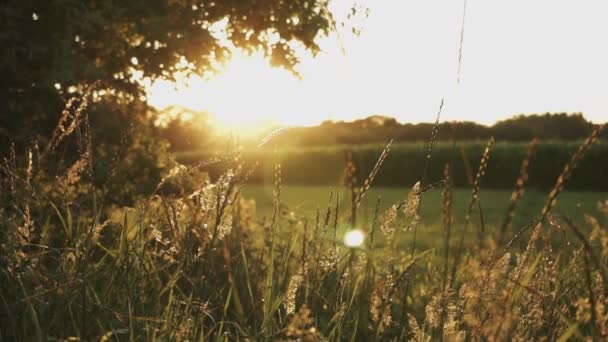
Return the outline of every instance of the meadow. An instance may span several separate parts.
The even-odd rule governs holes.
[[[325,212],[328,206],[336,206],[335,199],[339,199],[338,208],[350,208],[349,190],[345,187],[286,185],[281,189],[283,211],[296,213],[301,217],[313,222],[318,212]],[[566,215],[578,224],[584,224],[585,215],[601,216],[597,204],[608,198],[608,192],[564,191],[554,209]],[[427,249],[436,245],[437,236],[441,236],[442,226],[442,208],[441,189],[433,189],[425,193],[420,208],[419,232],[429,239],[420,241]],[[394,205],[406,200],[410,188],[372,187],[358,210],[359,224],[365,227],[372,225],[377,203],[380,212],[384,212]],[[502,222],[509,206],[511,197],[511,190],[482,189],[480,192],[481,212],[487,232],[493,234],[499,229],[498,225]],[[530,188],[519,202],[520,206],[513,222],[515,227],[521,227],[533,221],[541,210],[548,193]],[[254,200],[256,205],[256,216],[261,219],[271,216],[273,211],[273,185],[247,185],[242,188],[242,198]],[[453,221],[457,226],[465,223],[468,201],[471,195],[471,189],[459,188],[453,190]],[[405,244],[412,236],[402,236]],[[328,203],[330,193],[335,201]],[[480,212],[478,207],[475,214],[479,218]],[[348,216],[348,212],[344,209],[343,216]],[[342,217],[343,222],[349,217]],[[516,230],[508,233],[515,234]],[[474,223],[478,224],[479,219]]]
[[[282,202],[286,210],[290,210],[312,218],[316,215],[317,210],[324,210],[328,205],[329,194],[333,193],[340,198],[339,207],[348,208],[350,199],[348,189],[340,186],[309,186],[285,185],[282,189]],[[584,214],[599,215],[597,203],[608,198],[608,192],[564,191],[555,207],[580,223],[584,218]],[[406,188],[386,187],[374,187],[369,190],[368,195],[363,201],[359,211],[359,216],[362,220],[361,224],[371,224],[376,203],[380,199],[380,211],[386,211],[391,205],[405,200],[410,189]],[[504,216],[510,202],[511,191],[506,190],[482,189],[480,193],[480,199],[483,203],[483,214],[488,222],[495,223],[500,221]],[[242,190],[242,197],[252,199],[256,201],[257,216],[271,216],[273,208],[273,185],[245,185]],[[515,221],[516,225],[521,225],[533,220],[541,210],[548,193],[530,188],[521,200],[521,206]],[[441,226],[441,189],[433,189],[425,193],[424,204],[420,209],[421,225],[428,226]],[[471,194],[471,190],[464,188],[454,189],[454,221],[459,224],[463,224],[467,208],[467,201]]]
[[[275,341],[279,342],[382,341],[608,341],[608,140],[602,94],[594,85],[603,83],[605,56],[594,49],[602,12],[588,6],[514,5],[499,7],[459,4],[389,1],[339,2],[320,0],[208,1],[0,1],[0,71],[0,341]],[[255,134],[261,122],[282,122],[295,127],[278,129],[265,136],[241,140],[227,130]],[[527,113],[534,108],[585,108],[583,113],[520,115],[501,121],[503,113]],[[430,104],[441,98],[435,123],[400,123],[428,119]],[[450,117],[496,123],[446,122],[442,110],[447,95]],[[368,10],[377,3],[401,5],[372,13]],[[362,120],[354,117],[370,112],[391,113],[397,118],[374,115]],[[521,14],[516,25],[504,30],[511,17],[504,13]],[[459,42],[448,40],[459,22]],[[296,127],[302,122],[321,122],[318,127]]]
[[[498,164],[492,138],[457,180],[457,159],[445,163],[438,174],[431,163],[419,166],[398,151],[392,158],[390,144],[379,151],[372,166],[365,166],[354,156],[334,162],[320,161],[307,165],[318,171],[340,169],[333,187],[290,185],[290,159],[272,151],[274,161],[271,173],[238,149],[215,160],[188,165],[176,163],[167,169],[152,194],[142,194],[130,207],[109,202],[107,185],[115,178],[112,170],[105,186],[98,188],[87,174],[92,161],[86,145],[75,161],[57,164],[54,156],[63,134],[40,154],[30,149],[22,159],[14,153],[2,164],[2,228],[0,236],[0,340],[261,341],[364,341],[566,340],[602,339],[608,336],[607,279],[608,249],[608,206],[607,193],[566,190],[588,156],[596,158],[599,127],[570,155],[547,190],[529,184],[540,160],[538,142],[530,143],[518,161],[510,190],[485,188],[484,181],[498,167],[511,168],[511,164]],[[389,160],[408,163],[422,179],[405,186],[375,186],[385,167],[394,172]],[[428,148],[426,161],[435,159],[435,148]],[[343,241],[344,234],[354,234],[362,239]],[[361,170],[369,170],[368,176],[360,177]]]

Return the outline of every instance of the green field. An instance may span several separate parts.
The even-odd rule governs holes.
[[[347,190],[341,187],[317,186],[283,186],[281,192],[282,203],[295,212],[303,213],[312,218],[317,210],[326,211],[329,195],[331,191],[340,196],[339,206],[347,213],[351,202]],[[608,192],[586,192],[566,191],[560,195],[557,208],[577,220],[582,219],[584,214],[597,215],[597,202],[608,199]],[[358,215],[367,223],[372,219],[378,197],[380,198],[380,210],[384,211],[393,204],[404,201],[409,190],[389,187],[372,187],[363,201]],[[502,220],[510,200],[511,192],[506,190],[481,190],[480,199],[485,218],[490,226]],[[529,190],[524,196],[518,205],[515,223],[525,224],[538,216],[546,199],[547,193],[536,190]],[[269,216],[272,212],[273,185],[246,185],[242,193],[244,197],[255,199],[257,206],[257,216]],[[421,205],[422,224],[426,226],[438,225],[441,221],[441,190],[431,190],[424,193]],[[461,188],[454,191],[454,216],[456,224],[463,222],[471,192],[471,190]]]
[[[281,202],[285,211],[296,213],[313,222],[318,209],[322,217],[327,210],[329,195],[333,191],[332,211],[334,209],[336,196],[340,198],[338,203],[341,221],[347,221],[350,210],[350,198],[347,189],[340,187],[318,186],[283,186],[281,190]],[[598,202],[608,200],[608,192],[586,192],[566,191],[560,195],[554,213],[562,213],[580,224],[584,224],[584,215],[601,216],[597,208]],[[424,247],[437,247],[433,243],[434,237],[442,236],[442,209],[441,190],[435,189],[424,193],[421,200],[419,233]],[[400,203],[405,200],[409,190],[391,187],[371,187],[359,210],[359,227],[365,230],[371,228],[376,204],[380,198],[380,213],[388,209],[391,205]],[[485,227],[488,233],[495,233],[505,216],[510,200],[511,192],[506,190],[482,190],[479,195]],[[515,234],[517,230],[539,217],[548,193],[536,190],[528,190],[518,204],[509,236]],[[242,192],[243,197],[255,200],[258,219],[269,218],[273,211],[273,185],[246,185]],[[471,195],[471,189],[454,189],[453,212],[455,231],[462,229]],[[470,231],[476,231],[479,226],[479,209],[475,210]],[[407,235],[403,237],[405,243],[413,237]]]

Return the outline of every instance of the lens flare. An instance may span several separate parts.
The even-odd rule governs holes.
[[[359,247],[364,243],[364,237],[365,239],[364,233],[360,230],[351,230],[346,233],[344,237],[344,242],[345,246],[352,248]]]

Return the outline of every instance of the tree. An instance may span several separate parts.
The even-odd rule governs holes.
[[[146,104],[144,80],[171,79],[192,74],[211,75],[218,65],[229,58],[232,48],[263,51],[273,65],[292,70],[298,59],[294,51],[295,43],[314,53],[318,52],[317,36],[328,33],[334,22],[327,9],[325,0],[108,0],[5,0],[0,3],[0,134],[0,154],[6,154],[11,143],[22,149],[34,142],[44,144],[49,141],[69,98],[83,95],[90,89],[88,110],[95,147],[99,149],[129,143],[126,153],[136,153],[144,141],[155,143],[149,136],[158,135],[151,126],[151,108]],[[106,150],[96,159],[97,163],[111,160]],[[143,126],[148,137],[138,137]],[[149,167],[154,168],[158,163],[151,159]]]
[[[493,132],[497,139],[527,141],[535,137],[543,139],[572,140],[583,139],[590,134],[593,128],[593,124],[587,121],[580,112],[571,114],[565,113],[546,113],[543,115],[519,115],[509,119],[497,122],[492,128]]]
[[[169,144],[170,151],[197,151],[204,147],[209,148],[218,137],[214,135],[210,117],[208,113],[194,111],[177,106],[171,106],[163,110],[160,114],[160,118],[164,122],[156,122],[161,128],[161,135]]]
[[[195,73],[205,75],[213,71],[216,64],[225,61],[230,55],[229,46],[250,50],[262,50],[274,65],[281,66],[291,70],[298,61],[292,45],[296,41],[315,54],[320,49],[315,40],[319,33],[327,33],[333,23],[323,0],[243,0],[220,1],[170,0],[115,0],[93,1],[69,0],[26,1],[8,0],[0,4],[0,71],[3,76],[0,80],[0,116],[3,128],[17,126],[16,115],[26,115],[29,122],[47,118],[58,111],[66,97],[95,83],[98,94],[112,94],[119,102],[143,100],[142,78],[159,79],[172,79],[178,74]],[[10,130],[6,129],[1,133],[6,136]],[[10,134],[13,139],[15,131],[11,129]]]

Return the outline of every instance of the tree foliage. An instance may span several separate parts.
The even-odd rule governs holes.
[[[170,106],[159,113],[157,124],[161,129],[160,133],[162,138],[168,142],[170,151],[179,151],[196,150],[210,147],[223,140],[214,130],[209,113],[194,111],[176,106]]]
[[[293,46],[295,41],[314,53],[320,49],[315,40],[319,33],[327,33],[332,24],[332,19],[325,6],[325,1],[314,0],[202,1],[174,0],[85,1],[75,0],[27,1],[9,0],[0,4],[0,72],[3,76],[0,80],[0,112],[4,138],[14,138],[14,129],[19,121],[40,121],[58,112],[64,99],[74,92],[80,92],[86,87],[95,83],[99,94],[113,94],[117,101],[137,101],[144,94],[141,78],[160,79],[172,79],[178,74],[207,74],[230,56],[230,47],[263,51],[273,64],[290,69],[298,62]],[[27,120],[17,120],[16,115],[27,116]]]
[[[318,52],[317,36],[328,33],[334,22],[327,9],[325,0],[198,0],[44,0],[7,0],[0,2],[0,136],[0,154],[7,154],[12,144],[23,152],[31,145],[48,143],[69,99],[89,94],[87,111],[94,148],[99,155],[94,158],[98,168],[110,169],[113,151],[122,150],[121,160],[141,159],[144,152],[149,154],[144,165],[130,168],[152,175],[158,172],[159,161],[153,159],[162,153],[158,130],[153,126],[154,116],[146,102],[145,83],[160,79],[172,80],[192,74],[211,75],[220,64],[228,59],[232,50],[262,51],[272,64],[292,70],[298,60],[295,50],[298,45],[314,53]],[[83,116],[79,125],[85,125]],[[67,113],[74,118],[78,115]]]
[[[488,140],[492,135],[499,141],[507,141],[526,142],[536,137],[545,140],[565,140],[569,141],[583,139],[593,130],[593,124],[589,122],[579,113],[570,114],[564,113],[550,114],[546,113],[541,115],[518,115],[488,126],[472,122],[444,122],[439,124],[436,139],[442,141]],[[430,123],[399,123],[393,118],[377,115],[349,122],[327,121],[316,127],[298,128],[293,128],[289,134],[275,138],[282,145],[319,146],[331,144],[366,144],[384,142],[391,138],[398,142],[427,141],[430,137],[434,124]]]

